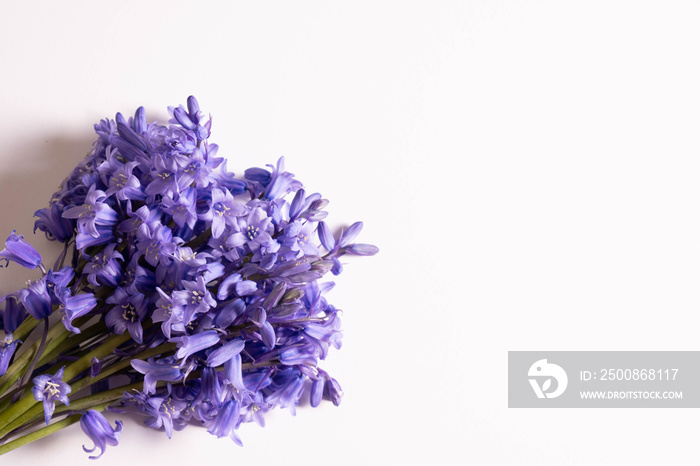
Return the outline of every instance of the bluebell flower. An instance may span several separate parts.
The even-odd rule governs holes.
[[[77,318],[88,314],[97,304],[96,299],[92,293],[82,293],[71,297],[70,290],[64,289],[59,296],[60,303],[58,310],[62,315],[62,320],[66,329],[77,334],[81,333],[80,330],[72,325],[73,320]]]
[[[275,253],[280,248],[280,244],[276,240],[272,238],[273,231],[272,218],[268,217],[260,207],[252,209],[246,217],[239,217],[236,223],[235,232],[229,238],[226,243],[229,247],[239,247],[245,245],[252,251],[256,252],[263,248],[265,253]]]
[[[79,224],[77,228],[76,241],[76,245],[77,249],[83,251],[87,248],[93,246],[99,246],[110,243],[114,239],[113,230],[111,226],[96,225],[97,236],[93,236],[85,225]]]
[[[201,117],[201,113],[199,110],[199,105],[193,95],[188,98],[188,107],[186,111],[182,106],[175,108],[170,107],[169,110],[174,118],[174,122],[178,123],[188,130],[193,131],[193,132],[199,140],[205,140],[209,137],[211,124],[211,121],[204,122]]]
[[[328,252],[336,250],[336,242],[334,237],[329,228],[325,222],[321,221],[318,225],[317,230],[318,235],[322,245]]]
[[[180,359],[186,359],[191,355],[209,348],[215,345],[220,341],[220,337],[217,331],[213,330],[210,330],[192,335],[186,335],[181,337],[173,338],[169,341],[178,343],[178,350],[175,356]]]
[[[282,236],[279,239],[280,243],[295,253],[298,258],[304,254],[308,255],[319,256],[319,251],[314,241],[316,236],[315,226],[312,222],[296,220],[287,225]]]
[[[5,332],[10,333],[14,332],[24,320],[26,318],[27,314],[26,310],[20,300],[16,295],[8,295],[3,298],[5,304],[5,308],[2,314],[2,327]]]
[[[101,190],[96,189],[95,185],[91,185],[83,205],[70,208],[63,212],[63,218],[77,219],[78,225],[84,228],[92,236],[96,238],[101,236],[96,225],[107,226],[112,226],[116,224],[118,219],[118,214],[107,204],[103,202],[107,197],[105,193]]]
[[[349,246],[352,242],[359,234],[363,228],[363,222],[355,222],[349,227],[341,233],[341,236],[338,242],[340,248],[344,247]]]
[[[100,361],[97,357],[93,357],[91,361],[90,372],[90,377],[93,378],[97,377],[101,371],[102,367],[102,361]]]
[[[210,179],[211,169],[208,165],[203,152],[196,147],[179,173],[179,175],[182,185],[187,186],[195,183],[198,188],[205,188],[211,184],[212,180]]]
[[[173,313],[173,302],[171,297],[163,291],[160,287],[156,287],[159,297],[156,303],[156,308],[153,312],[152,317],[151,317],[154,323],[162,322],[161,329],[166,338],[170,339],[171,335],[171,330],[173,325],[182,323],[182,313],[177,314]]]
[[[155,266],[159,264],[168,265],[171,261],[170,257],[176,249],[171,229],[159,223],[152,226],[144,223],[138,228],[137,237],[138,242],[137,245],[139,251],[150,265]]]
[[[194,228],[198,218],[196,211],[196,190],[193,188],[188,188],[173,197],[167,195],[163,197],[162,202],[163,210],[172,216],[174,221],[181,227],[187,225],[190,229]]]
[[[168,398],[158,397],[150,397],[148,400],[149,409],[145,410],[151,417],[145,422],[147,426],[157,429],[163,428],[168,438],[172,438],[174,425],[180,417],[180,413],[187,407],[187,403],[181,400],[177,400],[170,396]]]
[[[280,157],[277,162],[276,166],[267,165],[272,169],[270,181],[266,188],[264,199],[269,199],[271,200],[281,198],[289,192],[302,188],[302,184],[294,178],[294,174],[284,171],[284,157]]]
[[[131,258],[125,268],[122,277],[119,287],[124,288],[128,294],[132,295],[138,292],[146,293],[147,292],[152,293],[155,289],[156,285],[155,278],[155,274],[151,271],[146,269],[139,264],[140,254],[136,253]]]
[[[234,399],[231,399],[224,404],[209,427],[208,432],[215,435],[219,438],[229,436],[237,445],[242,445],[242,443],[237,435],[235,431],[240,421],[240,405],[238,401]]]
[[[209,211],[199,215],[200,219],[211,222],[212,236],[216,238],[220,237],[227,226],[234,225],[236,217],[240,216],[245,214],[247,210],[246,206],[240,203],[235,201],[231,193],[227,190],[222,190],[214,187],[211,192],[211,200],[209,204]]]
[[[6,332],[4,336],[0,342],[0,376],[4,375],[6,372],[10,362],[18,344],[20,341],[13,339],[12,333]]]
[[[326,375],[327,379],[324,385],[324,396],[330,400],[335,406],[339,406],[343,395],[343,391],[338,382],[334,379]]]
[[[132,210],[132,205],[130,201],[127,201],[126,209],[128,218],[117,225],[117,230],[122,233],[132,233],[137,231],[142,224],[144,224],[155,226],[156,223],[160,223],[160,218],[162,214],[161,210],[158,208],[149,209],[146,205],[142,206],[135,211]]]
[[[364,256],[371,256],[376,254],[379,252],[379,248],[374,245],[368,244],[357,243],[351,245],[346,248],[346,252],[353,255]]]
[[[131,366],[140,373],[144,375],[144,391],[146,394],[155,393],[157,381],[176,382],[182,378],[183,374],[174,357],[168,357],[158,360],[149,357],[148,362],[135,359],[131,361]]]
[[[268,401],[275,404],[279,404],[281,408],[288,408],[293,415],[296,413],[296,408],[303,393],[304,384],[306,377],[302,375],[296,370],[291,369],[286,372],[280,372],[278,376],[274,379],[274,384],[269,387],[270,393],[267,398]]]
[[[114,195],[120,200],[124,201],[128,199],[133,200],[142,200],[146,198],[138,178],[132,172],[135,167],[138,166],[138,162],[129,162],[118,169],[112,174],[109,180],[109,188],[104,192],[107,197]]]
[[[318,407],[322,399],[325,386],[325,380],[323,377],[319,377],[314,379],[311,386],[310,395],[310,405],[313,407]]]
[[[248,186],[247,182],[243,180],[236,179],[234,174],[230,172],[226,169],[226,160],[224,160],[221,166],[221,173],[217,175],[214,175],[214,179],[223,187],[234,195],[241,194],[245,192]]]
[[[217,303],[207,288],[204,278],[200,276],[196,281],[183,281],[182,286],[186,289],[173,292],[173,303],[175,307],[182,309],[184,323],[189,323],[192,319],[194,315],[205,313],[211,308],[216,307]]]
[[[123,256],[115,250],[117,244],[113,243],[107,246],[100,252],[95,255],[83,268],[83,274],[88,276],[88,282],[94,286],[98,286],[104,284],[114,288],[117,286],[122,277],[122,270],[116,260],[123,260]]]
[[[139,293],[129,295],[123,288],[117,288],[112,296],[105,301],[109,304],[116,304],[105,316],[105,324],[117,334],[123,334],[126,330],[137,343],[143,343],[143,334],[142,321],[146,315],[147,307],[143,294]]]
[[[26,310],[35,318],[39,320],[49,316],[52,312],[52,299],[46,285],[46,277],[35,281],[30,281],[28,287],[19,291],[19,297]]]
[[[90,439],[93,443],[93,448],[89,449],[83,446],[85,453],[93,453],[97,448],[101,449],[99,455],[88,457],[91,459],[97,459],[101,457],[105,450],[107,445],[118,446],[119,437],[123,427],[122,422],[117,420],[113,429],[106,418],[98,411],[91,409],[84,413],[80,420],[81,429]]]
[[[62,366],[53,376],[47,375],[41,375],[33,378],[34,386],[31,390],[36,401],[43,401],[44,416],[47,426],[55,410],[55,402],[59,401],[68,406],[70,403],[67,395],[71,392],[71,387],[66,383],[62,381],[65,366]]]
[[[63,217],[63,208],[58,202],[52,202],[48,208],[37,210],[34,215],[39,219],[35,221],[34,232],[38,229],[44,232],[47,238],[51,240],[55,239],[60,242],[64,243],[70,240],[73,236],[74,230],[74,226],[71,220]]]
[[[31,269],[35,269],[41,265],[42,259],[41,255],[28,243],[24,240],[22,235],[17,235],[16,231],[13,231],[6,241],[5,248],[0,253],[0,260],[4,259],[9,266],[9,261],[13,261],[23,267]]]
[[[227,299],[235,293],[236,295],[241,297],[253,294],[257,289],[257,283],[250,280],[243,280],[240,274],[232,274],[227,277],[220,283],[217,298],[222,301]]]
[[[207,358],[207,364],[212,367],[217,367],[228,361],[243,350],[245,346],[245,341],[240,338],[236,338],[224,344],[209,354]]]
[[[146,187],[145,191],[147,195],[173,195],[180,192],[180,190],[188,186],[179,180],[178,175],[179,167],[177,163],[174,159],[168,159],[157,153],[153,159],[153,167],[151,170],[151,175],[153,179]]]

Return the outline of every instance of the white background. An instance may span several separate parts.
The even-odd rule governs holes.
[[[336,226],[364,220],[362,240],[380,246],[379,256],[349,260],[329,300],[344,310],[344,348],[330,355],[326,366],[347,393],[341,406],[301,407],[295,417],[282,410],[268,417],[267,427],[242,426],[243,449],[193,426],[169,439],[128,417],[119,447],[109,447],[100,464],[257,464],[325,464],[616,465],[698,465],[699,410],[516,410],[507,408],[507,350],[697,350],[700,296],[700,8],[697,2],[657,1],[268,2],[96,1],[20,2],[5,0],[0,2],[0,228],[3,237],[16,228],[32,239],[33,211],[44,206],[66,173],[90,149],[93,122],[145,105],[149,119],[167,120],[166,106],[181,104],[192,93],[214,118],[213,136],[236,173],[286,156],[288,169],[331,201],[329,221]],[[1,464],[89,464],[80,447],[88,439],[75,427],[4,456]],[[0,295],[15,290],[28,276],[12,268],[0,270]],[[33,240],[44,254],[52,249],[38,234]]]

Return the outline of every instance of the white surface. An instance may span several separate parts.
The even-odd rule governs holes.
[[[0,2],[0,231],[31,232],[33,211],[43,206],[62,178],[89,148],[93,122],[144,105],[150,118],[165,119],[165,106],[180,104],[192,93],[214,118],[213,136],[235,171],[272,162],[281,154],[306,186],[330,199],[330,220],[338,225],[363,219],[366,226],[361,238],[382,248],[379,256],[350,261],[330,300],[344,311],[345,347],[330,356],[327,364],[347,392],[342,406],[274,413],[264,430],[252,425],[242,427],[243,449],[192,427],[170,439],[128,418],[120,446],[108,449],[100,464],[183,464],[190,459],[202,464],[373,464],[682,465],[697,464],[698,410],[508,410],[507,405],[507,350],[697,350],[700,262],[700,124],[699,7],[696,2],[594,1],[483,1],[451,2],[81,2]],[[1,464],[89,464],[78,427],[4,456]],[[0,269],[0,292],[7,292],[23,282],[14,269]]]

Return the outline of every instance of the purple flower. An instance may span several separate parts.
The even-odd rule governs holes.
[[[209,137],[210,131],[211,121],[202,124],[201,114],[197,100],[194,96],[189,96],[187,103],[187,111],[181,106],[174,108],[169,108],[174,118],[174,122],[178,123],[188,130],[193,131],[196,136],[199,140],[204,140]]]
[[[62,313],[62,320],[66,329],[77,334],[81,333],[80,330],[72,325],[72,321],[77,318],[88,314],[97,304],[96,298],[90,293],[79,294],[75,296],[71,296],[69,289],[63,289],[63,292],[58,295],[60,303],[58,311]]]
[[[180,182],[177,174],[179,170],[177,162],[172,158],[167,158],[157,153],[153,159],[153,167],[151,170],[151,175],[153,179],[147,186],[145,190],[147,195],[154,195],[158,194],[165,195],[172,195],[178,193],[182,189],[184,189],[187,185]]]
[[[87,453],[91,453],[98,448],[100,449],[100,454],[96,456],[90,456],[89,459],[97,459],[103,455],[107,445],[117,446],[120,434],[122,430],[123,426],[122,422],[117,420],[115,423],[115,428],[112,428],[107,419],[98,411],[91,409],[84,413],[80,420],[80,424],[83,431],[90,439],[94,444],[93,448],[89,449],[83,446],[83,450]]]
[[[87,248],[93,246],[98,246],[106,244],[110,242],[114,239],[113,231],[111,226],[106,226],[98,225],[96,228],[97,236],[94,236],[90,233],[85,225],[79,224],[77,228],[76,243],[76,247],[83,252]]]
[[[52,299],[48,291],[46,283],[46,277],[35,281],[30,281],[28,287],[19,291],[19,296],[23,305],[29,313],[31,315],[37,319],[41,319],[49,316],[52,312]]]
[[[186,324],[190,322],[195,314],[206,313],[211,307],[216,307],[217,303],[207,288],[203,277],[199,276],[196,281],[186,281],[181,284],[186,290],[176,291],[173,294],[173,304],[182,310],[184,323]]]
[[[113,226],[118,221],[118,214],[110,206],[103,202],[107,196],[103,191],[96,189],[96,185],[91,185],[83,205],[70,208],[63,213],[63,218],[77,219],[78,225],[83,227],[92,236],[96,238],[101,236],[96,225],[109,226]]]
[[[6,373],[8,366],[17,346],[20,341],[13,339],[12,333],[6,333],[2,340],[0,340],[0,377]]]
[[[296,220],[288,225],[285,229],[284,234],[280,239],[280,243],[296,253],[298,256],[305,255],[319,255],[318,247],[314,244],[315,232],[314,223],[300,220]]]
[[[144,391],[146,394],[155,393],[156,385],[158,381],[176,382],[183,377],[182,371],[177,365],[176,359],[172,357],[169,357],[158,360],[152,358],[148,359],[148,362],[134,359],[131,362],[132,367],[139,372],[144,375]]]
[[[210,177],[211,170],[207,165],[204,155],[200,149],[195,149],[182,169],[179,173],[179,175],[181,182],[184,186],[188,186],[192,183],[195,182],[198,188],[203,188],[208,186],[211,182]]]
[[[41,265],[42,259],[41,255],[28,243],[24,240],[22,235],[17,235],[15,229],[6,240],[5,247],[0,253],[0,259],[4,259],[9,266],[9,261],[13,261],[23,267],[31,269],[35,269]]]
[[[141,188],[141,184],[136,176],[132,174],[133,169],[138,166],[138,162],[129,162],[119,168],[114,172],[109,180],[109,188],[104,192],[107,197],[116,194],[117,199],[124,201],[128,199],[137,200],[144,200],[145,196]]]
[[[139,293],[129,295],[123,288],[117,288],[112,296],[110,296],[105,302],[116,305],[105,315],[105,324],[117,334],[122,334],[127,330],[136,343],[142,343],[143,335],[143,331],[141,323],[146,314],[147,309],[143,294]]]
[[[132,210],[132,205],[130,201],[127,201],[126,207],[128,219],[121,222],[117,227],[117,231],[124,233],[132,233],[138,230],[140,226],[144,223],[151,225],[156,223],[160,223],[161,211],[157,208],[149,210],[148,206],[142,206],[135,211]]]
[[[13,295],[9,295],[4,298],[5,304],[5,309],[2,315],[2,328],[7,333],[13,333],[24,320],[27,314],[26,310],[17,296]]]
[[[289,192],[302,188],[302,184],[294,178],[294,174],[284,171],[284,157],[280,157],[277,162],[276,166],[268,165],[272,170],[272,172],[269,176],[269,183],[265,184],[266,188],[264,196],[264,199],[272,200],[280,198],[284,196]],[[245,173],[246,178],[249,178],[251,173],[247,170]]]
[[[173,198],[169,196],[164,196],[162,200],[163,210],[172,216],[175,223],[182,227],[186,224],[190,229],[194,228],[197,221],[195,190],[194,188],[188,188],[177,194]]]
[[[219,438],[229,436],[233,441],[239,445],[243,445],[236,434],[235,430],[240,422],[240,405],[238,401],[234,399],[231,399],[224,404],[217,414],[213,422],[207,431]]]
[[[220,170],[221,174],[214,176],[221,186],[225,188],[234,195],[240,194],[244,193],[247,187],[247,182],[243,180],[237,179],[235,178],[233,173],[229,172],[226,168],[227,161],[224,159]]]
[[[209,354],[207,360],[207,364],[212,367],[217,367],[231,359],[242,351],[245,345],[245,341],[239,338],[236,338],[226,343]]]
[[[72,220],[62,217],[63,209],[59,203],[54,202],[47,208],[37,210],[34,215],[39,219],[35,221],[34,232],[38,229],[46,234],[46,237],[51,240],[54,239],[60,242],[65,242],[69,240],[73,237],[74,227]]]
[[[157,266],[160,263],[166,266],[171,260],[169,255],[172,255],[176,248],[173,238],[172,231],[167,227],[157,222],[152,229],[148,224],[143,224],[138,228],[137,239],[137,246],[140,253],[144,255],[147,262],[153,266]]]
[[[226,243],[230,247],[238,247],[247,245],[251,251],[256,252],[263,248],[265,253],[275,253],[280,247],[279,243],[272,238],[273,229],[272,224],[272,218],[267,216],[261,208],[254,208],[247,216],[238,218],[237,225],[237,232],[230,236]]]
[[[176,354],[178,359],[185,359],[193,354],[211,347],[218,343],[220,339],[218,332],[214,330],[210,330],[196,334],[174,338],[170,341],[179,343],[178,350]]]
[[[168,295],[160,288],[156,287],[159,297],[156,303],[156,308],[151,316],[154,323],[162,322],[161,329],[166,338],[170,339],[173,325],[181,323],[181,315],[173,313],[173,303],[172,298]]]
[[[87,274],[89,283],[95,286],[99,286],[100,282],[113,288],[117,286],[122,276],[122,272],[121,267],[117,264],[116,260],[123,260],[123,256],[118,252],[115,251],[116,244],[112,242],[99,253],[95,255],[89,263],[87,263],[83,269],[83,274]]]
[[[272,403],[279,403],[281,408],[289,408],[292,414],[295,415],[295,409],[299,402],[300,398],[303,393],[305,376],[301,375],[294,371],[281,374],[277,379],[272,391],[268,397],[268,401]]]
[[[223,190],[214,188],[212,194],[210,205],[210,209],[205,213],[200,215],[201,220],[211,221],[212,236],[216,238],[220,237],[227,225],[233,225],[236,217],[245,214],[247,209],[245,205],[235,201],[231,193],[227,190]]]
[[[45,421],[48,426],[55,408],[55,402],[59,401],[68,406],[70,403],[67,396],[71,391],[71,387],[66,383],[62,381],[65,366],[62,366],[53,376],[45,375],[38,376],[33,379],[34,385],[32,392],[36,401],[43,401]]]

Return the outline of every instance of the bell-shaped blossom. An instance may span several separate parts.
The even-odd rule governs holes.
[[[245,205],[235,201],[232,195],[229,191],[224,189],[213,188],[209,205],[209,211],[199,215],[200,219],[211,222],[212,236],[216,238],[220,237],[227,225],[233,225],[237,216],[245,215],[247,208]]]
[[[146,394],[155,393],[156,385],[157,381],[176,382],[182,378],[183,374],[174,357],[169,357],[158,360],[150,357],[147,362],[135,359],[131,361],[131,366],[136,370],[144,375],[144,391]]]
[[[112,226],[117,223],[118,215],[109,205],[103,202],[107,197],[105,193],[101,190],[96,189],[96,185],[93,184],[90,188],[83,205],[70,208],[63,212],[63,218],[77,219],[78,225],[83,227],[92,236],[96,238],[101,236],[97,228],[98,225],[107,226]]]
[[[13,231],[6,241],[4,249],[0,253],[0,260],[4,259],[8,265],[10,260],[26,268],[34,269],[40,266],[42,261],[42,257],[35,248],[25,241],[23,235],[17,235],[16,231]]]
[[[48,208],[37,210],[33,215],[39,219],[35,221],[34,232],[37,230],[43,231],[48,239],[54,239],[60,242],[64,243],[70,240],[73,236],[74,230],[74,226],[71,220],[63,217],[63,206],[56,202],[52,202]]]
[[[114,195],[120,200],[124,201],[128,199],[135,200],[141,200],[146,199],[139,180],[132,172],[135,167],[138,166],[138,162],[130,162],[125,164],[112,173],[109,182],[109,188],[104,192],[107,197]]]
[[[2,314],[2,329],[7,333],[11,333],[15,331],[24,320],[27,314],[27,312],[17,295],[9,295],[4,298],[5,308]]]
[[[97,305],[97,301],[92,293],[83,293],[73,296],[68,289],[63,289],[63,292],[59,294],[59,300],[60,302],[58,310],[62,315],[62,320],[66,329],[77,334],[82,332],[71,324],[77,318],[88,314]]]
[[[115,249],[117,244],[113,243],[105,247],[101,252],[97,254],[87,263],[83,269],[83,274],[87,274],[88,282],[93,285],[97,286],[104,284],[116,288],[122,277],[122,270],[116,260],[123,260],[123,256]]]
[[[107,445],[114,446],[118,446],[119,437],[123,427],[122,422],[117,420],[113,429],[108,420],[98,411],[91,409],[83,414],[80,420],[81,428],[93,443],[94,447],[90,448],[83,446],[83,450],[87,453],[93,453],[98,447],[100,451],[99,455],[88,457],[91,459],[97,459],[101,457],[105,450]]]
[[[112,296],[110,296],[105,302],[116,305],[105,315],[105,324],[117,334],[123,334],[126,330],[137,343],[143,343],[143,333],[142,322],[146,315],[147,309],[147,305],[144,295],[140,293],[129,295],[123,288],[117,288]]]
[[[43,401],[44,416],[47,426],[55,409],[55,402],[59,401],[68,406],[70,403],[67,395],[71,392],[71,387],[66,383],[62,381],[65,367],[63,365],[53,376],[47,375],[41,375],[33,378],[34,386],[31,390],[36,401]]]
[[[42,319],[48,317],[52,312],[52,299],[47,288],[46,277],[35,281],[30,281],[28,287],[19,291],[19,297],[26,310],[36,319]]]

